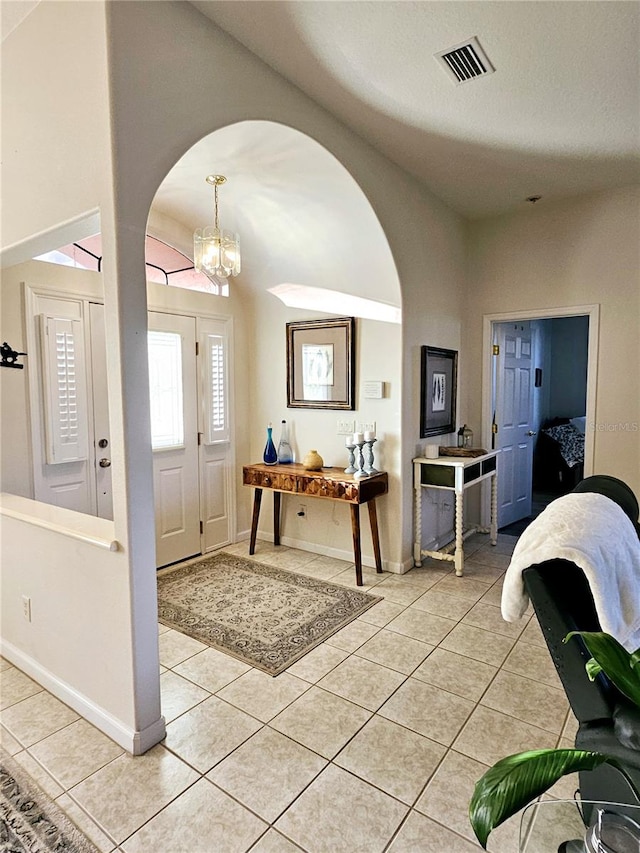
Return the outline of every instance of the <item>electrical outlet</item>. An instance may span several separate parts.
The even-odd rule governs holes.
[[[31,622],[31,601],[30,597],[24,595],[22,596],[23,614],[26,621]]]
[[[376,432],[376,421],[371,422],[361,422],[359,425],[359,432],[365,433],[366,432]]]
[[[355,430],[355,420],[337,420],[337,435],[350,435],[354,434]]]
[[[297,515],[298,517],[302,519],[306,519],[307,515],[306,505],[302,504],[300,504],[298,508]]]

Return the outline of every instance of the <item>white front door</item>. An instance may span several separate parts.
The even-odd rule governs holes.
[[[225,320],[198,319],[201,402],[200,442],[201,512],[203,527],[203,551],[208,551],[229,544],[232,540],[233,458],[230,427],[231,415],[230,322]]]
[[[92,460],[92,438],[88,413],[90,402],[90,389],[87,373],[87,352],[83,319],[83,304],[81,300],[64,299],[42,294],[29,294],[30,315],[27,330],[28,351],[33,354],[29,363],[29,391],[32,426],[32,444],[35,500],[88,514],[96,514],[95,484]]]
[[[89,310],[91,350],[91,371],[93,394],[94,451],[95,467],[97,515],[102,518],[113,519],[112,483],[111,468],[111,454],[107,384],[106,350],[105,337],[104,306],[99,303],[90,303]]]
[[[158,568],[200,553],[200,494],[198,470],[197,384],[196,379],[196,318],[150,312],[148,344],[156,531],[156,560]]]
[[[232,540],[233,461],[230,436],[230,378],[228,321],[195,318],[149,312],[150,385],[156,529],[156,558],[158,567],[229,544]],[[93,303],[90,307],[92,352],[91,362],[94,386],[95,460],[98,516],[112,518],[110,452],[104,335],[104,307]],[[199,369],[196,373],[196,325],[200,349]],[[196,397],[200,399],[200,424]]]
[[[501,451],[498,457],[498,528],[531,515],[533,442],[532,419],[533,415],[532,350],[532,336],[529,322],[521,321],[516,323],[502,323],[494,325],[494,343],[500,348],[496,358],[495,381],[495,421],[497,432],[495,447]]]
[[[157,554],[158,567],[232,543],[234,520],[234,459],[231,432],[232,389],[231,343],[232,325],[230,319],[199,318],[149,312],[150,383]],[[109,426],[104,315],[104,305],[81,298],[59,298],[28,291],[29,319],[27,334],[32,358],[29,378],[35,494],[37,500],[105,518],[112,518],[111,448]],[[201,355],[196,358],[196,339]]]

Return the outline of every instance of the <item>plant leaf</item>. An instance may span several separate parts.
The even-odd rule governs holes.
[[[617,688],[623,694],[638,707],[640,707],[640,669],[637,665],[636,651],[632,656],[616,639],[604,632],[591,632],[573,631],[566,636],[564,642],[568,641],[572,636],[577,635],[582,637],[590,653],[597,663]]]
[[[585,665],[586,671],[589,679],[593,682],[596,678],[599,673],[603,671],[600,665],[594,658],[590,658]]]
[[[476,784],[469,808],[469,814],[471,825],[482,847],[486,849],[486,842],[491,831],[545,791],[564,775],[581,770],[590,770],[607,761],[607,756],[599,753],[573,749],[544,749],[524,752],[509,756],[499,761],[484,774]]]

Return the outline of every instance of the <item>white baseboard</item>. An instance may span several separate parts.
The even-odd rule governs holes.
[[[401,569],[400,573],[403,574],[407,572],[414,567],[414,560],[412,556],[403,561],[400,565]]]
[[[117,743],[133,755],[140,755],[162,740],[166,735],[165,720],[162,716],[151,725],[142,730],[133,730],[45,668],[41,664],[8,641],[0,638],[0,651],[3,657],[13,664]]]
[[[353,563],[354,559],[353,551],[335,548],[289,537],[281,536],[281,544],[296,549]],[[407,570],[406,563],[399,563],[383,560],[383,571],[402,574]],[[363,555],[362,560],[363,566],[375,568],[375,560],[373,556]],[[258,530],[257,539],[261,541],[272,542],[272,534],[262,534]],[[239,533],[237,538],[241,541],[248,538]]]

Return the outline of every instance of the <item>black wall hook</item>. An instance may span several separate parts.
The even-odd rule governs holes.
[[[16,362],[18,357],[27,355],[27,353],[15,351],[7,342],[4,342],[0,348],[0,367],[7,367],[19,369],[23,369],[24,365]]]

